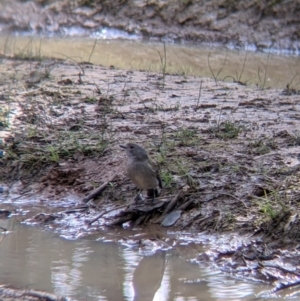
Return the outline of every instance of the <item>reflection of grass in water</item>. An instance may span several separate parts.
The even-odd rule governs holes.
[[[262,80],[260,73],[261,69],[259,67],[258,72],[259,87],[262,89],[266,88],[266,82],[268,71],[269,62],[270,54],[270,49],[267,56],[267,60],[266,64],[264,68],[264,76]]]
[[[242,82],[242,80],[241,79],[244,72],[247,59],[248,52],[246,52],[244,58],[242,67],[240,72],[239,74],[237,70],[235,70],[235,76],[231,75],[225,76],[223,79],[223,81],[232,79],[235,82],[242,84],[246,84],[246,81]]]
[[[42,54],[42,47],[43,39],[39,38],[40,39],[36,39],[33,37],[29,38],[26,45],[21,47],[21,46],[17,47],[16,40],[17,39],[14,39],[10,40],[8,36],[5,41],[3,52],[4,55],[12,55],[17,59],[25,59],[25,60],[29,59],[38,60],[38,61],[43,59]]]
[[[161,52],[159,50],[158,53],[160,58],[160,62],[161,66],[160,65],[162,76],[162,87],[164,90],[165,84],[165,77],[167,70],[167,62],[166,45],[164,41],[163,44],[163,54],[159,53]]]
[[[242,77],[245,71],[246,62],[247,60],[248,52],[246,52],[244,58],[243,63],[241,69],[239,73],[236,68],[235,70],[235,74],[227,74],[224,78],[223,76],[223,81],[227,81],[226,80],[235,82],[243,85],[247,85],[247,83],[254,83],[259,87],[262,89],[266,88],[268,72],[270,56],[270,51],[272,50],[269,50],[266,60],[265,65],[264,63],[262,67],[258,65],[257,73],[256,77],[251,78],[247,78],[243,80],[242,81]],[[215,71],[211,64],[210,59],[211,53],[208,54],[207,63],[212,76],[215,81],[216,85],[220,75],[223,72],[228,60],[227,61],[228,56],[228,52],[226,52],[221,66],[217,69]]]
[[[216,74],[214,71],[211,65],[210,61],[210,57],[211,53],[208,54],[207,60],[209,69],[213,77],[213,80],[214,78],[216,85],[217,83],[218,77],[221,73],[223,70],[225,66],[226,65],[228,52],[226,50],[226,56],[224,58],[223,62],[221,66],[216,72]]]

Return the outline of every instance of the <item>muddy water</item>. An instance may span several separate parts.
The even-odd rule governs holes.
[[[192,75],[214,78],[219,80],[240,81],[249,84],[253,84],[263,88],[272,87],[285,88],[288,83],[293,88],[300,89],[300,57],[279,55],[272,53],[256,53],[249,51],[236,51],[223,48],[204,48],[199,46],[166,44],[166,53],[162,43],[146,42],[131,40],[98,40],[82,37],[70,38],[36,38],[19,36],[21,37],[0,37],[0,52],[9,55],[26,58],[39,58],[47,56],[78,61],[86,61],[107,66],[114,66],[119,68],[136,70],[140,69],[161,72],[165,60],[166,64],[166,73]]]
[[[89,240],[85,239],[73,241],[60,238],[51,233],[20,224],[12,219],[0,220],[0,226],[10,230],[5,234],[1,234],[0,255],[0,284],[9,284],[14,287],[36,289],[70,297],[76,300],[136,300],[206,300],[265,300],[256,296],[261,292],[270,289],[270,287],[248,282],[239,281],[225,276],[219,272],[193,264],[191,260],[201,249],[192,252],[185,248],[175,251],[141,254],[138,250],[107,241],[101,242],[94,238]]]

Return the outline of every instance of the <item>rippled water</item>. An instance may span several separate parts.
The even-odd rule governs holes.
[[[271,288],[265,285],[241,281],[228,277],[217,271],[190,263],[191,253],[188,248],[170,252],[157,251],[153,254],[141,254],[139,251],[110,242],[101,242],[94,239],[89,240],[85,239],[75,241],[62,239],[51,233],[32,227],[25,226],[12,219],[0,220],[0,226],[9,230],[8,234],[1,234],[0,255],[0,284],[9,284],[14,287],[23,288],[31,288],[66,296],[76,300],[136,300],[177,300],[202,301],[219,300],[274,300],[270,299],[256,298],[257,294]],[[277,297],[276,300],[284,300]]]
[[[166,53],[162,43],[154,42],[145,42],[134,40],[118,40],[96,39],[81,37],[49,38],[38,38],[19,36],[0,37],[0,53],[11,55],[22,58],[40,59],[44,56],[53,57],[80,62],[86,61],[107,66],[114,66],[118,68],[139,70],[140,69],[161,72],[165,63],[167,73],[200,76],[214,78],[218,80],[239,81],[249,84],[253,84],[263,88],[273,87],[284,88],[289,84],[291,88],[300,89],[300,57],[279,55],[272,53],[258,53],[247,51],[228,50],[227,48],[207,47],[192,45],[186,45],[166,44]]]

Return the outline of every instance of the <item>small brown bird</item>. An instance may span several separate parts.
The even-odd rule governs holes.
[[[147,153],[145,149],[138,145],[134,143],[128,143],[125,145],[120,145],[126,152],[128,158],[127,167],[127,174],[130,179],[140,190],[135,199],[136,203],[140,193],[143,189],[147,189],[147,195],[152,196],[152,200],[151,205],[155,200],[155,196],[158,196],[158,187],[162,188],[162,182],[158,172],[158,169],[154,162],[150,160]]]

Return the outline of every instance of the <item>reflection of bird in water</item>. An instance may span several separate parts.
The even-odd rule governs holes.
[[[134,301],[152,301],[156,292],[159,288],[164,274],[165,266],[165,252],[159,251],[154,254],[155,255],[145,257],[141,260],[134,272],[133,277]]]

